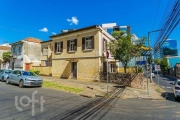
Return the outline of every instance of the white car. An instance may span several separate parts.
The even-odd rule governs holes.
[[[153,73],[151,73],[152,78],[155,78],[155,74]],[[150,78],[150,74],[146,74],[146,77],[149,78]]]
[[[175,98],[175,100],[179,100],[177,99],[180,98],[180,79],[177,79],[174,84],[172,83],[171,83],[173,86],[173,90]]]
[[[153,72],[152,74],[151,72],[152,78],[155,78],[155,74]]]

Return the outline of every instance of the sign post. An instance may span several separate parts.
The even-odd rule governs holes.
[[[159,86],[159,77],[158,73],[160,70],[160,65],[155,65],[155,71],[157,71],[158,81],[158,88]]]
[[[107,50],[106,52],[107,64],[107,96],[108,94],[108,64],[109,52]]]

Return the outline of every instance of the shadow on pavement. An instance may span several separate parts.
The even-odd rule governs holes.
[[[116,90],[111,93],[110,94],[112,95],[108,95],[104,97],[100,98],[99,98],[96,100],[92,102],[86,104],[81,107],[73,109],[73,110],[68,111],[53,118],[52,119],[52,120],[57,119],[69,120],[76,119],[95,119],[99,120],[103,118],[111,109],[113,106],[117,101],[116,97],[124,91],[125,87],[120,86],[116,86]]]
[[[166,92],[165,92],[160,95],[165,98],[167,99],[165,100],[173,101],[174,102],[178,102],[179,104],[180,100],[179,98],[179,101],[176,101],[174,95],[174,93]]]

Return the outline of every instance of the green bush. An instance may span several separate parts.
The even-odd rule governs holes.
[[[40,71],[38,70],[31,70],[29,71],[33,72],[38,75],[40,74]]]
[[[143,71],[142,67],[138,67],[138,73],[142,73]]]

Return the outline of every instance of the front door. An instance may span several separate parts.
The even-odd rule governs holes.
[[[28,63],[26,63],[25,70],[27,70],[27,72],[30,68],[30,64]]]
[[[72,62],[72,73],[71,71],[72,75],[72,78],[77,78],[77,62]]]

